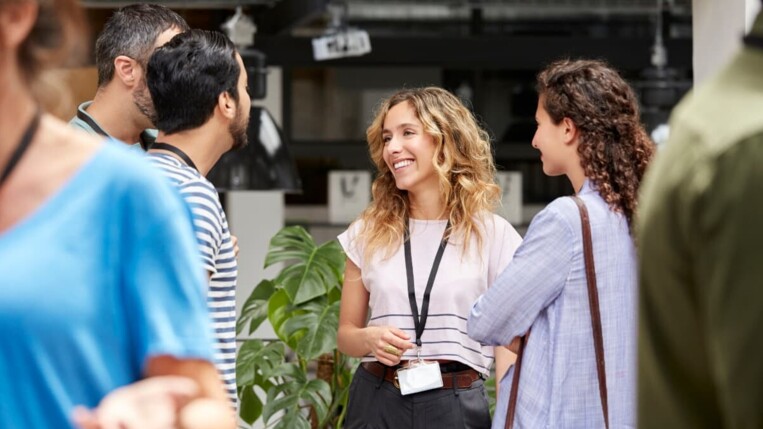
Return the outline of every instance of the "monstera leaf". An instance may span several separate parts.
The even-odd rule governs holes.
[[[299,338],[289,334],[283,329],[284,324],[291,318],[303,312],[291,304],[288,294],[282,288],[272,295],[268,302],[268,318],[278,338],[293,350],[297,350]]]
[[[336,338],[338,327],[339,308],[340,302],[336,302],[327,305],[325,297],[320,297],[300,307],[300,311],[287,319],[281,327],[282,331],[287,338],[294,339],[290,341],[297,344],[296,352],[304,358],[310,360],[318,358],[322,354],[331,352],[337,347]]]
[[[266,268],[274,264],[283,262],[288,264],[275,279],[275,283],[286,291],[292,303],[297,305],[309,301],[314,298],[328,293],[330,289],[341,286],[341,282],[344,265],[344,254],[339,244],[335,241],[330,241],[318,247],[310,235],[301,226],[285,227],[273,237],[265,263]]]
[[[280,423],[284,423],[284,419],[288,417],[292,426],[282,426],[286,427],[300,427],[301,423],[297,421],[304,419],[307,424],[307,416],[300,411],[307,406],[311,406],[315,410],[318,420],[322,421],[326,418],[332,399],[331,387],[325,381],[316,379],[309,380],[305,373],[298,365],[291,363],[285,363],[270,373],[270,377],[280,377],[283,382],[270,388],[267,395],[267,399],[262,412],[263,420],[267,423],[272,416],[280,411],[285,413]]]
[[[240,347],[236,363],[236,378],[239,389],[240,405],[240,417],[250,425],[262,415],[264,404],[254,390],[254,386],[259,386],[263,391],[267,391],[274,385],[266,374],[272,373],[284,361],[285,348],[283,344],[278,342],[265,343],[260,340],[248,340]]]
[[[347,397],[354,364],[336,350],[336,339],[345,255],[335,239],[318,247],[307,231],[300,227],[286,227],[273,237],[265,263],[266,268],[276,264],[284,264],[275,278],[261,281],[247,299],[237,321],[237,334],[254,332],[267,318],[278,337],[277,341],[246,340],[239,350],[236,364],[238,389],[240,401],[239,414],[243,422],[251,425],[261,417],[268,428],[285,429],[337,428],[341,426],[347,402]],[[316,379],[311,363],[318,360],[332,364],[328,378]]]
[[[261,377],[265,374],[269,374],[276,367],[282,363],[285,355],[285,348],[282,342],[270,342],[266,343],[261,340],[246,340],[239,350],[236,362],[236,368],[237,384],[241,386],[254,384],[257,376]]]
[[[276,287],[274,282],[270,280],[262,280],[254,289],[244,305],[237,321],[236,330],[237,335],[244,333],[253,333],[267,317],[268,303],[269,299],[275,291]]]

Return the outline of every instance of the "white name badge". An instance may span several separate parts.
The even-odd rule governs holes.
[[[441,388],[443,384],[442,376],[439,362],[412,362],[411,366],[397,370],[397,375],[399,387],[402,395],[407,395],[429,390]]]

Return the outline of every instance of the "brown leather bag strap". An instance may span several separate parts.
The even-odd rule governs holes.
[[[505,421],[505,429],[512,429],[516,409],[518,390],[522,359],[526,342],[529,336],[529,331],[526,336],[520,337],[520,342],[516,360],[514,366],[514,370],[510,392],[509,403],[506,420]]]
[[[605,427],[609,428],[607,389],[603,343],[603,337],[596,280],[590,224],[587,208],[582,200],[576,196],[571,197],[578,206],[581,218],[584,252],[584,257],[588,289],[589,305],[590,309],[599,388]],[[522,359],[526,342],[530,332],[526,336],[520,338],[520,344],[515,364],[510,393],[507,415],[505,423],[505,429],[512,429],[516,410],[518,390]]]
[[[596,277],[589,217],[587,209],[584,202],[578,196],[572,196],[579,209],[581,220],[586,274],[588,286],[588,293],[594,344],[600,396],[605,425],[607,429],[609,428],[607,389],[603,343],[603,336],[599,303],[598,291],[596,283]]]

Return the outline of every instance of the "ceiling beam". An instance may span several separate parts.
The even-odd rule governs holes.
[[[364,56],[317,62],[313,58],[311,39],[306,37],[264,36],[258,35],[254,48],[265,53],[269,65],[305,67],[312,66],[427,66],[452,68],[530,71],[538,70],[551,61],[563,57],[576,58],[580,57],[604,59],[617,68],[624,70],[640,70],[650,66],[651,47],[654,41],[650,38],[595,38],[554,36],[429,37],[371,37],[372,52]],[[688,70],[692,68],[692,45],[690,39],[670,39],[665,42],[668,53],[668,66]]]

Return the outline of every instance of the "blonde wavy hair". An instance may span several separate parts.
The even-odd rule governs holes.
[[[385,146],[382,137],[383,124],[390,109],[399,104],[407,102],[414,110],[426,134],[432,137],[435,145],[433,164],[439,180],[440,195],[451,226],[446,233],[447,237],[457,236],[461,239],[464,253],[468,252],[470,240],[474,235],[480,249],[484,238],[478,224],[483,218],[480,214],[493,211],[500,200],[500,190],[495,181],[495,168],[489,136],[478,124],[471,112],[451,92],[435,87],[402,90],[383,100],[372,123],[366,132],[370,155],[377,169],[377,175],[372,186],[372,202],[359,217],[362,227],[357,237],[361,239],[364,246],[364,256],[367,260],[379,250],[388,259],[402,243],[405,229],[405,222],[410,213],[410,203],[406,192],[398,189],[393,175],[382,157]]]

